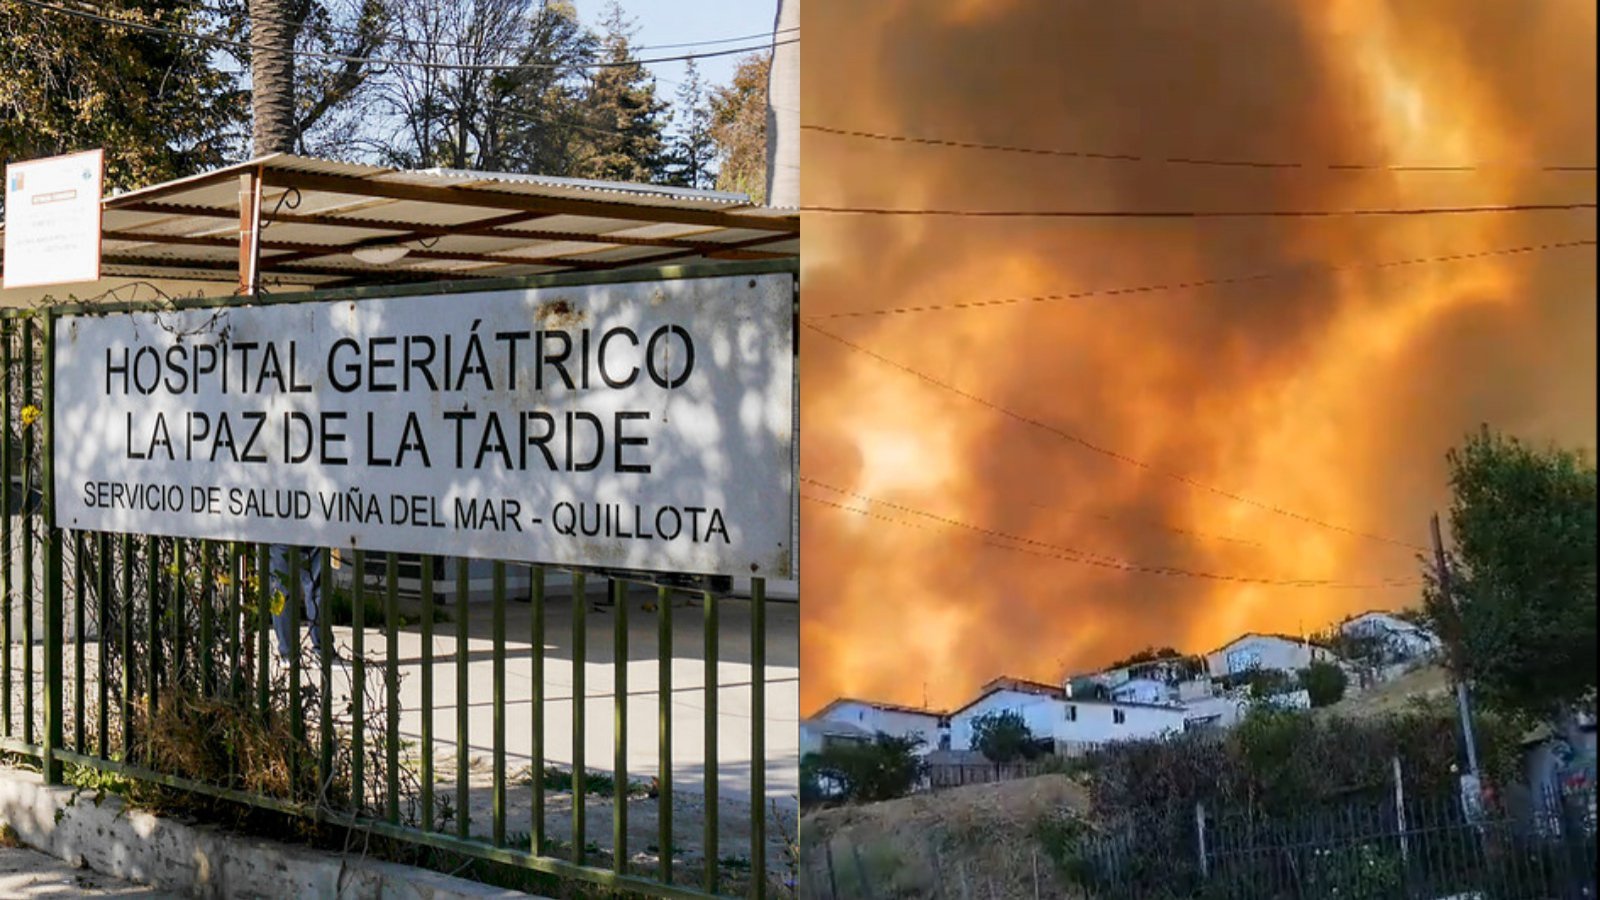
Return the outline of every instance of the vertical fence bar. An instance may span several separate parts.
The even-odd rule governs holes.
[[[470,833],[469,735],[468,680],[469,663],[468,650],[468,559],[458,558],[456,562],[456,592],[455,600],[456,622],[455,660],[456,678],[456,793],[457,813],[456,829],[458,837],[467,838]]]
[[[672,884],[673,850],[672,688],[673,662],[672,596],[667,587],[657,587],[658,719],[658,842],[660,849],[660,881],[665,884]]]
[[[23,467],[21,506],[22,538],[22,573],[23,739],[26,744],[35,743],[34,708],[33,616],[34,604],[34,513],[31,502],[33,465],[35,456],[33,435],[26,425],[21,431]],[[26,411],[33,404],[33,337],[34,325],[31,319],[24,321],[22,334],[23,352],[22,400]]]
[[[73,688],[73,745],[76,752],[83,755],[86,747],[85,720],[84,708],[86,695],[85,680],[85,608],[86,574],[84,570],[85,542],[82,530],[72,530],[72,537],[74,553],[73,572],[74,681]]]
[[[106,532],[99,532],[96,536],[96,593],[98,602],[97,617],[97,671],[96,740],[98,756],[102,759],[110,759],[108,698],[109,666],[111,587],[112,582],[111,571],[112,559],[110,535]]]
[[[43,776],[46,784],[60,784],[62,772],[56,753],[63,745],[63,714],[64,674],[61,656],[63,651],[63,549],[64,531],[54,526],[55,491],[53,474],[54,432],[52,425],[56,382],[53,349],[57,318],[47,312],[44,342],[44,377],[45,413],[41,417],[43,451],[41,485],[45,502],[42,519],[46,534],[44,569],[45,589],[44,597],[45,641],[43,666],[45,682],[45,743],[42,760]]]
[[[719,686],[718,659],[719,642],[718,623],[719,606],[715,596],[710,590],[702,593],[704,616],[703,624],[704,638],[704,782],[705,809],[703,818],[704,830],[704,887],[706,892],[716,894],[718,887],[718,838],[719,784],[717,739],[719,731],[718,714]]]
[[[626,871],[627,853],[627,809],[629,780],[627,763],[628,641],[628,607],[626,582],[613,578],[609,584],[614,616],[613,625],[613,694],[614,701],[613,804],[613,871],[621,875]]]
[[[287,573],[282,577],[287,583],[287,595],[284,612],[288,623],[287,647],[289,672],[289,708],[291,743],[289,757],[290,795],[298,799],[300,782],[301,750],[306,740],[302,690],[302,656],[301,613],[305,599],[303,580],[306,562],[299,547],[294,545],[287,550]]]
[[[181,692],[187,669],[187,610],[188,602],[186,553],[187,541],[181,538],[173,538],[172,545],[173,561],[169,567],[169,581],[173,598],[173,677],[170,684]]]
[[[160,599],[160,558],[158,538],[149,534],[146,538],[146,571],[147,617],[146,627],[147,649],[146,665],[147,725],[153,729],[159,706],[159,686],[158,682],[161,664],[160,635],[161,604]]]
[[[0,544],[4,545],[0,558],[0,579],[3,583],[3,593],[0,598],[0,670],[4,670],[0,703],[4,706],[3,735],[9,738],[13,733],[13,665],[12,656],[13,634],[12,628],[14,587],[13,578],[13,555],[15,551],[13,503],[20,508],[26,505],[13,496],[12,473],[15,463],[13,456],[12,398],[13,380],[13,330],[11,320],[7,319],[0,326],[0,339],[4,381],[0,388],[0,418],[4,418],[0,430],[0,480],[0,507],[4,507],[5,514],[0,523]]]
[[[312,567],[313,581],[318,599],[315,620],[318,635],[320,671],[319,769],[318,774],[319,791],[326,797],[334,777],[333,667],[332,590],[330,548],[320,547],[314,550],[316,562]]]
[[[532,817],[530,837],[530,851],[537,856],[543,853],[545,840],[544,741],[545,680],[544,675],[545,639],[545,568],[537,565],[530,568],[531,618],[530,653],[532,695],[531,748],[530,772],[532,795]]]
[[[258,544],[256,550],[257,563],[256,572],[257,607],[255,617],[257,632],[257,680],[256,687],[258,710],[264,724],[270,713],[269,683],[270,679],[268,633],[271,629],[271,601],[272,581],[270,547],[265,544]]]
[[[365,646],[366,552],[357,548],[353,553],[352,601],[351,706],[352,711],[351,766],[352,811],[357,815],[362,814],[365,796],[365,664]]]
[[[212,541],[200,541],[199,545],[200,561],[200,576],[198,596],[199,608],[199,639],[196,650],[200,665],[200,691],[203,696],[211,696],[214,692],[214,666],[213,662],[215,634],[213,611],[213,603],[215,591],[214,554],[215,549]]]
[[[492,622],[493,636],[492,659],[493,703],[492,736],[493,760],[492,815],[492,842],[497,847],[503,847],[505,843],[506,787],[505,765],[506,761],[506,703],[505,640],[506,636],[505,605],[505,562],[497,560],[492,563]]]
[[[227,621],[228,698],[231,702],[237,700],[241,688],[240,655],[240,615],[242,583],[244,579],[244,570],[242,550],[239,542],[229,542],[227,549]]]
[[[121,667],[121,695],[120,718],[122,729],[122,761],[131,762],[133,754],[134,729],[133,725],[134,665],[132,650],[134,645],[134,543],[132,534],[123,534],[120,539],[121,560],[120,583],[121,612],[120,616],[121,636],[119,652]]]
[[[573,838],[572,854],[574,863],[583,865],[586,854],[586,818],[585,719],[586,696],[585,669],[587,595],[585,573],[574,571],[572,595],[572,759],[571,781],[573,794],[572,828]]]
[[[754,900],[764,900],[767,894],[766,851],[766,772],[765,731],[766,609],[765,578],[753,578],[751,588],[751,791],[752,805],[750,854]]]
[[[398,555],[391,551],[387,555],[385,602],[385,674],[386,696],[385,710],[386,732],[385,744],[386,756],[385,774],[386,780],[386,818],[392,825],[399,822],[399,772],[400,712],[398,659],[399,655],[398,568]]]
[[[433,831],[435,826],[434,799],[434,712],[433,631],[435,612],[434,579],[433,572],[437,557],[424,555],[421,559],[420,585],[421,597],[421,677],[422,710],[421,731],[421,823],[424,831]]]

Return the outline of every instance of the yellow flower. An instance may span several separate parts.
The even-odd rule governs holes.
[[[21,423],[24,428],[29,427],[42,416],[42,411],[39,406],[32,404],[27,404],[20,410]]]
[[[219,573],[216,577],[216,584],[218,588],[226,588],[231,585],[231,577],[226,573]]]
[[[274,592],[271,599],[271,613],[275,616],[282,614],[286,601],[285,594],[280,590]]]

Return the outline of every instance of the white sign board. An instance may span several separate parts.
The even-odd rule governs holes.
[[[10,164],[6,167],[3,287],[12,288],[94,281],[100,277],[101,201],[103,170],[103,151],[96,150],[70,155]]]
[[[706,574],[792,578],[793,424],[793,273],[750,275],[440,295],[62,317],[55,330],[55,490],[58,527]]]

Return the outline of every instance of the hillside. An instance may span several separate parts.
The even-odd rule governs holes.
[[[1370,689],[1318,710],[1319,715],[1331,717],[1366,718],[1404,711],[1416,703],[1447,696],[1451,689],[1448,673],[1442,665],[1428,665],[1378,685]]]
[[[1051,823],[1081,820],[1090,806],[1085,789],[1064,775],[1046,775],[1014,781],[962,787],[875,804],[819,810],[801,818],[804,879],[823,886],[817,896],[840,898],[935,898],[940,885],[952,886],[944,896],[970,896],[1008,900],[1057,895],[1050,850],[1053,836],[1059,832]]]

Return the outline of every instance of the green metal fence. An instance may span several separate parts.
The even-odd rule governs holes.
[[[492,562],[487,683],[471,674],[474,614],[466,559],[453,560],[454,585],[434,583],[448,561],[424,557],[417,591],[401,591],[399,554],[342,553],[337,561],[354,572],[325,589],[315,638],[302,625],[301,569],[311,561],[290,550],[287,571],[271,572],[267,545],[53,529],[51,464],[60,445],[74,437],[51,432],[52,340],[59,314],[84,307],[6,312],[0,320],[0,414],[6,432],[0,446],[0,503],[7,511],[0,536],[0,749],[35,758],[52,784],[63,781],[65,767],[82,767],[396,840],[651,897],[792,896],[774,853],[767,809],[766,687],[769,632],[765,580],[753,578],[748,599],[666,586],[648,573],[616,573]],[[719,795],[720,650],[732,636],[748,649],[750,702],[748,854],[731,859]],[[675,777],[674,730],[674,647],[695,631],[702,660],[703,774],[696,784]],[[593,611],[611,616],[612,760],[601,770],[585,758]],[[655,657],[655,703],[657,763],[653,771],[629,771],[629,656]],[[531,693],[527,720],[527,811],[510,809],[508,662],[526,668]],[[472,707],[487,699],[491,708],[487,784],[474,784]],[[281,658],[272,646],[274,608],[286,611],[298,646]],[[549,766],[547,733],[558,724],[570,732],[570,760],[565,768]],[[358,290],[255,299],[271,303],[391,295],[399,292]],[[640,647],[629,607],[655,617],[654,647]],[[628,815],[642,810],[656,817],[655,835],[641,847]],[[570,662],[570,686],[550,678],[551,646]],[[685,839],[684,796],[699,812],[698,842]],[[598,810],[612,816],[609,842],[597,836],[588,818]],[[735,605],[745,634],[730,636],[721,619]],[[511,570],[526,571],[526,590],[513,595],[506,583]],[[404,668],[417,677],[415,698],[403,698]],[[485,289],[478,285],[404,289],[406,293]],[[524,278],[514,286],[597,282]],[[567,618],[564,635],[546,627],[558,610]],[[488,822],[470,812],[486,790]],[[440,729],[438,715],[454,706],[454,728]],[[610,795],[590,809],[597,784]],[[139,308],[122,304],[96,309],[115,312]],[[560,722],[550,708],[569,705]],[[418,724],[403,734],[408,711]],[[321,549],[328,574],[335,559]]]

